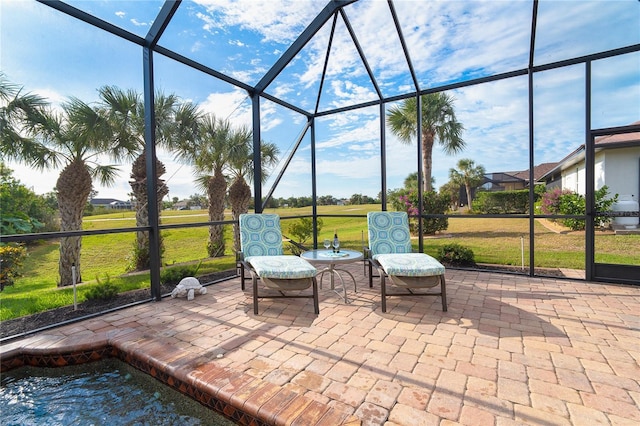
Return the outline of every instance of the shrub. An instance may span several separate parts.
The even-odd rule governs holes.
[[[134,271],[148,269],[150,264],[142,262],[141,263],[141,259],[149,259],[149,251],[147,246],[139,247],[135,242],[133,245],[131,254],[127,258],[127,262],[126,271]]]
[[[401,189],[390,194],[390,200],[394,208],[399,211],[406,211],[410,218],[419,215],[418,206],[418,194],[417,190],[413,190]],[[450,196],[446,193],[439,194],[433,191],[423,193],[423,202],[424,214],[445,214],[449,207],[451,200]],[[439,231],[448,229],[448,219],[445,217],[432,217],[428,218],[423,218],[423,234],[434,234]],[[418,222],[410,220],[410,228],[412,233],[416,234],[418,231]]]
[[[471,249],[456,243],[449,243],[451,244],[446,244],[438,248],[437,256],[439,261],[445,264],[456,266],[475,266],[474,254]]]
[[[570,194],[573,192],[569,190],[564,190],[560,188],[555,188],[545,192],[542,196],[540,207],[543,214],[551,215],[554,214],[560,214],[560,200],[561,196]]]
[[[304,244],[313,234],[313,220],[309,217],[303,217],[291,223],[288,228],[288,232],[290,236],[295,237],[298,243],[290,242],[290,249],[294,255],[300,255],[303,250],[300,246]],[[323,226],[323,220],[319,218],[317,220],[317,232],[319,234]]]
[[[423,198],[424,214],[445,214],[448,210],[451,200],[448,194],[439,194],[434,191],[423,193]],[[424,234],[434,234],[438,231],[445,230],[448,228],[448,218],[444,217],[423,218],[423,230]]]
[[[574,193],[563,193],[558,200],[560,213],[566,215],[584,215],[586,210],[585,203],[585,199],[582,195]],[[585,230],[585,221],[580,219],[567,218],[562,220],[563,225],[573,230]]]
[[[105,281],[100,280],[99,276],[96,276],[97,285],[89,289],[85,294],[86,300],[107,300],[115,298],[118,294],[118,287],[110,282],[110,277],[107,273]]]
[[[202,260],[196,265],[182,265],[166,268],[161,271],[160,279],[161,283],[167,285],[171,285],[178,284],[182,279],[186,277],[195,276],[200,268],[202,263]]]
[[[527,213],[529,204],[529,189],[523,190],[488,192],[478,192],[475,200],[473,204],[475,210],[480,213],[489,214],[522,214]]]
[[[602,212],[606,212],[611,210],[613,204],[618,201],[618,194],[615,194],[612,198],[607,198],[608,192],[609,187],[605,185],[595,192],[595,207],[596,211]],[[607,216],[598,216],[595,218],[596,224],[603,226],[609,224],[612,218]]]
[[[584,215],[586,211],[586,199],[581,195],[568,190],[562,190],[556,188],[545,193],[542,198],[541,209],[544,214],[580,215]],[[605,185],[595,192],[595,210],[601,212],[609,211],[618,198],[618,193],[611,198],[607,198],[608,193],[608,186]],[[584,230],[586,225],[584,220],[580,219],[567,218],[561,219],[561,223],[572,230]],[[605,216],[597,216],[595,219],[596,223],[604,226],[610,222],[612,218]]]
[[[0,245],[0,291],[2,291],[5,286],[9,286],[14,284],[16,278],[22,276],[20,270],[23,264],[24,259],[27,257],[27,252],[25,248],[16,244]]]

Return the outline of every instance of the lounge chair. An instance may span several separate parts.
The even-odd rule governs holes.
[[[369,267],[369,286],[373,287],[373,266],[377,269],[380,277],[381,289],[381,303],[382,311],[386,313],[386,298],[390,296],[401,296],[405,295],[418,296],[442,296],[442,309],[447,312],[445,273],[445,267],[434,258],[424,253],[413,253],[411,243],[408,219],[406,212],[369,212],[367,216],[368,225],[369,245],[367,252],[367,260]],[[405,292],[387,293],[387,280],[396,287],[406,290]],[[415,292],[414,290],[434,287],[440,284],[440,292]]]
[[[238,260],[240,264],[242,289],[244,289],[245,269],[250,271],[252,281],[254,313],[258,315],[258,298],[309,298],[313,299],[315,313],[319,315],[318,289],[316,277],[317,271],[309,262],[297,256],[283,254],[283,243],[279,216],[274,214],[241,214],[239,220],[241,243],[241,250],[238,254]],[[258,295],[258,280],[269,289],[278,291],[278,295]],[[312,287],[312,295],[303,291]]]

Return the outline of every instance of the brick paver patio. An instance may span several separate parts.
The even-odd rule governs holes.
[[[259,316],[253,315],[250,288],[242,293],[238,278],[210,286],[206,295],[197,295],[195,300],[171,299],[137,306],[5,344],[1,349],[2,361],[91,348],[102,343],[143,360],[181,381],[205,389],[217,398],[267,424],[457,425],[640,425],[640,287],[539,278],[484,272],[447,270],[448,313],[441,310],[440,298],[408,297],[388,299],[388,313],[381,313],[378,284],[369,290],[361,263],[349,267],[358,281],[358,294],[350,290],[351,305],[325,286],[320,295],[320,314],[315,316],[309,299],[261,300]]]

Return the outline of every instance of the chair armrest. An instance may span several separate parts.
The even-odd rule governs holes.
[[[307,251],[311,250],[310,249],[302,244],[290,238],[283,234],[283,238],[294,247],[298,250],[299,250],[299,254],[294,252],[294,254],[299,256],[300,253]]]
[[[258,279],[259,277],[254,267],[248,262],[243,258],[238,261],[240,266],[243,270],[248,270],[250,275],[252,279]],[[244,271],[243,274],[241,275],[244,275]]]

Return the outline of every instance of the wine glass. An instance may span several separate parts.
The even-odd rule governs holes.
[[[326,249],[328,250],[329,249],[331,245],[331,241],[328,239],[324,239],[323,244],[325,248]]]

